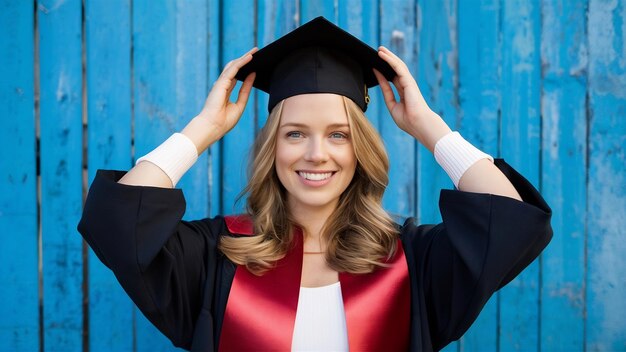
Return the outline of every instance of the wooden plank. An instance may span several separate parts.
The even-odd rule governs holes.
[[[303,24],[319,16],[324,16],[328,20],[332,22],[337,23],[337,8],[335,0],[300,0],[300,24]]]
[[[457,127],[464,137],[478,148],[494,156],[499,156],[498,143],[499,117],[500,102],[502,98],[500,69],[502,61],[501,44],[499,39],[501,20],[500,14],[501,8],[498,0],[481,0],[479,5],[466,2],[459,2],[458,19],[459,32],[458,36],[459,88],[459,103],[460,109]]]
[[[500,13],[501,8],[498,0],[482,0],[477,2],[459,1],[458,18],[459,105],[460,109],[457,127],[462,135],[469,141],[480,149],[494,156],[499,154],[498,145],[499,117],[501,97],[500,82],[501,52],[501,43],[499,39],[501,18]],[[487,304],[475,322],[461,339],[459,348],[464,351],[484,351],[497,349],[498,316],[498,299],[496,294]]]
[[[624,320],[626,289],[624,274],[626,270],[626,218],[624,214],[626,207],[626,177],[624,173],[626,162],[626,89],[626,26],[624,20],[626,16],[626,1],[590,0],[588,9],[589,81],[588,89],[590,121],[589,130],[588,210],[587,267],[587,286],[586,307],[587,319],[585,348],[589,351],[626,351],[626,324]]]
[[[431,109],[440,115],[454,131],[457,127],[458,104],[457,87],[457,42],[456,23],[457,13],[456,2],[452,0],[443,1],[429,1],[418,4],[419,12],[424,19],[438,18],[438,21],[429,21],[418,24],[419,54],[418,70],[419,74],[418,82],[420,89]],[[436,223],[441,221],[438,205],[439,195],[442,188],[451,189],[453,185],[450,179],[436,162],[430,151],[420,145],[418,149],[418,169],[417,173],[418,185],[418,218],[421,223]]]
[[[257,4],[257,29],[256,42],[258,47],[262,48],[273,41],[294,29],[298,26],[298,11],[295,1],[285,1],[278,4],[274,1],[270,0],[260,0]],[[254,88],[251,99],[248,103],[251,109],[254,104],[256,114],[255,130],[258,131],[263,127],[269,114],[267,109],[269,98],[268,94]]]
[[[7,231],[0,245],[0,295],[0,350],[15,351],[34,351],[39,349],[38,251],[37,247],[38,225],[35,118],[34,113],[34,3],[2,0],[0,4],[0,68],[0,112],[2,123],[0,139],[7,148],[0,148],[0,228]]]
[[[176,7],[176,23],[176,59],[175,63],[176,79],[176,130],[181,131],[188,122],[201,111],[208,93],[207,74],[208,68],[207,64],[208,46],[206,35],[208,31],[208,5],[206,1],[178,1]],[[183,190],[187,204],[185,219],[200,219],[208,216],[208,153],[202,153],[194,165],[181,180],[178,187]]]
[[[584,331],[584,297],[586,201],[586,138],[587,134],[586,111],[586,75],[587,53],[585,32],[586,28],[586,1],[543,0],[542,5],[541,61],[543,69],[543,88],[541,100],[543,125],[542,138],[542,168],[541,183],[544,196],[553,209],[552,226],[556,235],[542,257],[541,268],[542,283],[541,296],[541,350],[549,351],[558,350],[583,351]]]
[[[41,164],[41,219],[43,267],[43,318],[44,350],[78,351],[82,349],[82,278],[82,239],[76,233],[76,225],[80,217],[82,201],[82,80],[81,45],[82,22],[81,17],[81,0],[50,1],[40,0],[37,6],[39,41]]]
[[[88,154],[87,163],[89,184],[93,179],[97,169],[108,169],[127,170],[131,168],[131,63],[130,0],[117,0],[108,2],[94,1],[85,1],[85,36],[87,69],[86,73],[87,91],[87,132]],[[101,263],[90,249],[88,267],[89,299],[88,347],[89,351],[103,351],[132,350],[134,339],[133,304],[119,284],[112,272]]]
[[[502,34],[502,91],[501,140],[501,155],[532,183],[537,187],[539,182],[540,152],[540,108],[541,74],[539,42],[540,30],[540,9],[538,0],[503,1]],[[500,323],[499,346],[500,350],[536,350],[539,345],[539,267],[536,261],[500,292]]]
[[[248,105],[238,123],[222,140],[222,165],[221,169],[222,183],[222,212],[227,213],[237,213],[242,212],[245,205],[245,198],[235,205],[236,196],[243,190],[247,182],[246,172],[248,156],[255,132],[254,108]],[[240,1],[224,3],[221,14],[224,31],[222,35],[222,62],[226,63],[241,56],[255,45],[255,27],[250,25],[250,19],[255,19],[255,2],[251,0]],[[239,81],[233,92],[232,101],[236,100],[236,95],[241,85]]]
[[[385,143],[390,159],[390,170],[389,175],[390,183],[383,199],[383,204],[386,210],[392,214],[401,217],[415,216],[416,212],[415,150],[416,143],[414,138],[398,128],[386,109],[381,107],[381,116],[388,116],[380,119],[380,131]],[[381,44],[386,46],[404,60],[413,74],[415,75],[417,70],[416,41],[416,20],[415,16],[416,10],[413,4],[408,3],[399,5],[394,1],[382,1],[380,8],[380,36]]]
[[[436,18],[440,20],[418,23],[418,34],[419,50],[418,67],[419,77],[417,77],[420,89],[431,109],[440,115],[453,130],[457,128],[458,103],[457,86],[458,77],[456,68],[458,55],[456,26],[457,12],[456,2],[452,0],[443,1],[427,1],[418,3],[418,13],[425,19]],[[431,152],[421,145],[417,148],[417,216],[420,223],[436,223],[441,222],[441,216],[437,205],[439,200],[440,190],[453,188],[452,182],[435,160]],[[454,342],[442,350],[447,351],[453,351],[458,349],[458,343]]]
[[[172,2],[140,0],[132,2],[133,50],[133,78],[135,150],[135,159],[144,155],[168,138],[180,125],[176,100],[176,53],[176,5]],[[174,350],[173,346],[165,336],[158,332],[156,328],[141,314],[137,311],[135,315],[136,321],[136,348],[140,351],[159,351]]]
[[[378,36],[380,31],[378,22],[379,14],[377,2],[353,0],[345,0],[338,3],[338,25],[366,43],[376,50],[379,45],[379,40]],[[369,120],[380,132],[380,120],[392,119],[383,101],[381,89],[377,87],[369,89],[370,101],[366,113]]]
[[[221,61],[221,31],[220,16],[221,12],[220,8],[221,0],[208,0],[207,11],[208,24],[207,65],[208,72],[206,77],[208,90],[212,87],[213,83],[217,78],[221,72],[223,65]],[[221,140],[211,145],[207,152],[208,166],[208,196],[209,200],[208,205],[208,212],[210,216],[215,216],[223,213],[221,205],[221,191],[222,187],[221,172]]]

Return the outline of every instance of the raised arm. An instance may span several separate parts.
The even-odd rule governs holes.
[[[192,142],[196,149],[196,156],[204,152],[208,147],[221,138],[234,127],[242,115],[250,94],[256,73],[251,73],[240,88],[236,102],[230,102],[230,96],[237,82],[235,76],[239,69],[250,61],[257,48],[253,48],[241,57],[228,63],[214,84],[200,113],[189,122],[181,132],[185,136]],[[120,179],[119,183],[128,185],[161,187],[162,188],[170,188],[174,186],[170,177],[160,167],[149,161],[141,161]],[[170,149],[176,146],[169,146]]]
[[[381,73],[374,69],[375,74],[381,87],[386,105],[397,125],[403,130],[411,135],[432,152],[439,141],[452,132],[440,116],[431,110],[422,95],[416,82],[405,63],[387,48],[380,46],[378,52],[380,57],[388,63],[393,68],[397,75],[392,82],[399,95],[399,101],[397,101],[390,84]],[[488,159],[481,159],[472,164],[462,175],[458,183],[458,188],[464,191],[499,195],[521,200],[520,196],[511,183],[497,167]]]

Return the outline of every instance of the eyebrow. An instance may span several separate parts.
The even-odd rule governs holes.
[[[308,125],[301,123],[286,123],[279,126],[279,128],[288,127],[305,128],[309,127]],[[336,124],[331,124],[326,127],[330,128],[349,128],[349,124],[339,123],[334,123]]]

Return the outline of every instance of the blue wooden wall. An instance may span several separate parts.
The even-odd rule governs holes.
[[[626,351],[626,146],[626,0],[321,0],[317,1],[221,0],[156,1],[152,0],[0,0],[0,223],[0,351],[157,351],[174,349],[135,309],[111,274],[84,244],[75,229],[88,185],[98,168],[128,169],[136,158],[153,148],[197,113],[221,67],[253,46],[263,46],[302,23],[322,14],[373,46],[384,44],[400,55],[410,67],[430,105],[452,126],[485,151],[505,158],[540,189],[554,209],[554,240],[541,257],[490,301],[475,324],[460,341],[447,347],[446,351]],[[256,92],[239,124],[221,141],[204,154],[180,183],[188,202],[187,219],[241,210],[234,200],[245,183],[245,157],[253,137],[266,118],[267,95]],[[417,216],[421,222],[438,222],[438,189],[452,185],[430,154],[395,126],[375,90],[368,114],[383,136],[391,158],[391,184],[383,202],[388,210],[401,216]]]

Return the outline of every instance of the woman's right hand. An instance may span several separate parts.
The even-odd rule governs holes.
[[[211,90],[200,113],[181,131],[195,143],[199,155],[213,143],[222,137],[236,125],[242,115],[250,95],[255,76],[255,73],[251,73],[244,81],[238,93],[237,99],[234,103],[230,101],[231,94],[237,82],[236,75],[239,69],[246,64],[252,59],[252,54],[259,49],[255,47],[242,56],[229,62],[213,85]]]

